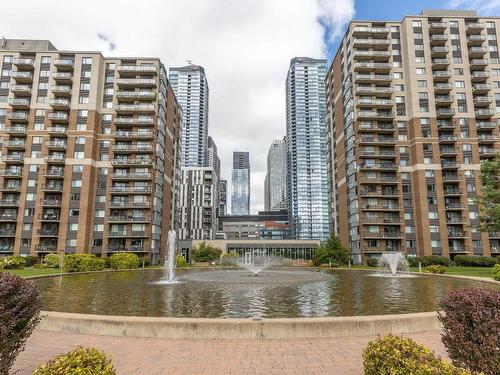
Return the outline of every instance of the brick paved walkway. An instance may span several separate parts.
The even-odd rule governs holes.
[[[252,340],[192,340],[96,336],[36,331],[28,341],[26,349],[19,357],[15,367],[18,375],[32,374],[33,369],[39,364],[61,353],[66,352],[77,346],[94,346],[103,350],[110,354],[119,375],[142,375],[169,374],[182,375],[267,374],[305,374],[309,375],[326,374],[362,374],[362,350],[373,337],[269,340],[260,341]],[[445,350],[441,342],[439,332],[433,332],[406,335],[435,350],[437,354],[445,356]]]

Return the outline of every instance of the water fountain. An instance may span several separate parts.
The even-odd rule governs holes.
[[[235,263],[240,267],[244,268],[251,272],[253,276],[257,276],[261,272],[275,263],[274,259],[266,253],[265,249],[254,249],[246,251],[243,256]]]
[[[403,272],[407,272],[409,269],[408,262],[405,257],[401,252],[389,252],[382,254],[378,262],[378,267],[385,270],[389,270],[392,276],[396,276],[398,271]]]
[[[176,242],[176,234],[175,230],[169,230],[168,234],[166,250],[166,258],[164,264],[164,266],[166,277],[158,283],[165,284],[176,284],[180,282],[175,278],[175,264]]]

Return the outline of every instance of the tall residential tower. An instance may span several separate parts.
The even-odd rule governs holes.
[[[352,21],[329,70],[327,81],[327,121],[329,132],[329,167],[331,178],[331,209],[334,228],[344,244],[351,248],[355,261],[360,262],[388,251],[401,251],[410,255],[439,255],[453,257],[459,254],[482,255],[500,255],[500,233],[480,233],[477,228],[479,212],[472,198],[482,190],[479,172],[481,162],[493,158],[499,153],[500,64],[498,48],[500,21],[497,17],[478,17],[474,11],[424,11],[421,15],[405,17],[402,21]]]
[[[250,215],[250,170],[249,153],[241,151],[234,151],[233,156],[232,183],[231,206],[232,215]]]
[[[265,179],[265,187],[264,191],[265,197],[265,211],[288,209],[288,190],[287,147],[285,138],[280,140],[274,140],[269,149],[267,157],[267,171]]]
[[[329,216],[327,182],[327,156],[325,120],[325,92],[326,60],[303,57],[296,57],[291,60],[286,82],[287,122],[287,131],[289,183],[289,215],[294,228],[294,234],[297,239],[313,239],[326,240],[329,234]]]

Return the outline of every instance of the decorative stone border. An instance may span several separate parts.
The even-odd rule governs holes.
[[[52,312],[42,312],[43,318],[38,328],[43,330],[59,332],[112,336],[147,337],[154,337],[178,339],[259,339],[316,338],[367,336],[391,333],[412,333],[436,330],[441,329],[435,312],[387,315],[344,317],[306,318],[278,318],[257,320],[249,319],[162,318],[152,317],[109,316],[101,315]]]

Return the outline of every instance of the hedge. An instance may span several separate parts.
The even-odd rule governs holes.
[[[497,262],[496,258],[489,257],[483,256],[475,256],[457,255],[454,260],[456,266],[479,267],[493,267]]]
[[[2,268],[7,269],[23,269],[26,263],[25,258],[20,256],[6,256],[8,257],[0,258],[0,263],[2,264]]]
[[[446,271],[446,267],[439,265],[429,265],[424,268],[424,272],[438,274],[444,274]]]
[[[98,258],[93,254],[78,253],[80,254],[67,254],[64,258],[64,266],[65,272],[74,272],[95,271],[99,271],[104,269],[105,262],[103,258]]]
[[[46,265],[47,267],[52,268],[59,268],[60,266],[60,256],[54,253],[50,253],[46,255],[45,255],[43,259],[43,261]]]
[[[109,257],[109,261],[110,267],[117,270],[124,269],[130,269],[139,268],[140,264],[140,258],[135,254],[128,252],[122,252],[120,253],[116,253]],[[106,261],[103,262],[106,263]]]
[[[492,273],[493,273],[493,277],[496,281],[500,281],[500,264],[496,264],[493,268]]]
[[[449,267],[451,265],[451,261],[449,258],[441,256],[431,255],[430,256],[414,257],[408,257],[407,259],[409,263],[410,267],[418,267],[420,261],[422,267],[426,267],[432,265],[440,265],[445,267]]]
[[[367,261],[367,265],[371,267],[377,267],[378,265],[378,261],[380,261],[376,258],[368,258]]]

